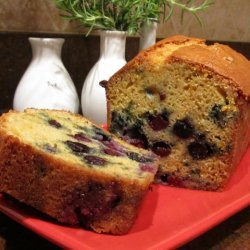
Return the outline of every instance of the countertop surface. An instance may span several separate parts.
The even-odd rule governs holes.
[[[187,244],[179,248],[180,250],[207,249],[219,250],[223,249],[242,250],[246,250],[250,249],[250,207],[248,207],[228,219],[204,234],[195,239]],[[0,214],[0,250],[19,250],[23,249],[28,250],[45,250],[56,250],[60,248],[39,236],[34,233],[28,229],[20,225],[1,213]]]

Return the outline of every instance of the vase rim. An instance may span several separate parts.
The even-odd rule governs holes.
[[[122,34],[126,35],[128,33],[126,31],[112,30],[102,30],[98,31],[101,33],[112,34]]]
[[[53,38],[39,37],[29,37],[29,39],[28,37],[29,41],[44,41],[48,42],[53,41],[59,41],[63,42],[66,40],[63,38]]]

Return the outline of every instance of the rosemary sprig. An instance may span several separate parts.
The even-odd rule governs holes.
[[[183,23],[184,15],[187,12],[191,13],[195,18],[196,18],[200,25],[202,25],[202,21],[198,14],[198,12],[204,11],[214,4],[214,0],[206,0],[201,3],[202,4],[196,4],[195,6],[195,0],[180,1],[178,0],[165,0],[165,4],[168,8],[169,6],[169,13],[165,20],[166,21],[171,18],[172,15],[174,11],[175,6],[176,7],[181,9],[181,20]]]
[[[104,30],[114,30],[125,31],[130,35],[137,33],[145,22],[160,22],[160,18],[163,13],[163,21],[167,21],[172,15],[174,11],[174,8],[180,8],[182,11],[182,19],[184,12],[188,12],[195,16],[200,23],[202,23],[197,13],[205,10],[212,4],[212,0],[205,0],[203,3],[195,5],[195,0],[53,0],[58,8],[63,11],[62,16],[70,20],[76,20],[84,26],[89,28],[87,35],[95,29]],[[168,13],[166,14],[166,9],[168,9]]]

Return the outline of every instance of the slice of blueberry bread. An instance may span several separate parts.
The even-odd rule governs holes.
[[[161,41],[147,50],[143,51],[107,81],[100,84],[105,87],[108,103],[108,126],[110,131],[136,146],[151,150],[161,157],[159,170],[156,176],[156,182],[163,184],[196,189],[211,190],[221,190],[225,185],[233,169],[239,162],[249,143],[250,137],[250,63],[245,57],[226,46],[218,44],[207,46],[202,40],[181,36],[175,36]]]
[[[157,170],[157,157],[149,151],[139,149],[116,138],[112,135],[79,115],[75,115],[62,111],[28,109],[24,112],[17,112],[11,111],[1,116],[0,121],[0,190],[29,205],[51,216],[61,222],[73,225],[80,224],[99,233],[124,234],[130,229],[136,217],[140,204],[152,181]]]

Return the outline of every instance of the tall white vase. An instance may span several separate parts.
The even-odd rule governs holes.
[[[156,22],[152,22],[148,23],[145,22],[142,27],[141,30],[141,34],[139,44],[139,50],[142,50],[147,48],[155,44],[156,40],[157,30],[157,26],[158,26]]]
[[[27,69],[21,79],[15,93],[13,106],[15,110],[21,111],[27,108],[43,108],[50,109],[65,110],[77,113],[79,109],[79,101],[76,90],[71,78],[61,60],[61,49],[65,39],[59,38],[28,38],[32,48],[32,59]]]
[[[125,56],[126,36],[126,32],[118,31],[100,31],[100,55],[99,59],[89,72],[85,80],[82,91],[81,98],[81,102],[83,115],[92,121],[98,124],[102,124],[106,123],[107,119],[107,107],[106,100],[105,89],[98,84],[103,80],[107,80],[116,72],[123,66],[126,64]]]

